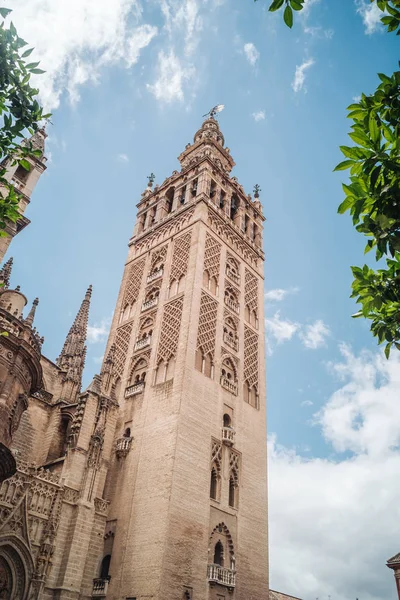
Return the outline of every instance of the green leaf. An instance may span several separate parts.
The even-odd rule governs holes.
[[[21,159],[19,162],[19,163],[25,170],[29,172],[31,170],[31,166],[29,162],[25,159]]]
[[[337,211],[339,214],[343,214],[352,206],[354,199],[354,198],[348,196],[345,199],[339,206],[337,210]]]
[[[293,13],[292,8],[288,5],[287,5],[284,11],[284,21],[286,25],[290,28],[292,28],[293,24]]]
[[[338,164],[334,169],[334,171],[344,170],[347,169],[354,164],[354,160],[345,160]]]
[[[37,68],[33,68],[35,69],[31,69],[31,73],[37,74],[41,74],[45,73],[45,71],[41,69]]]
[[[4,20],[7,16],[9,14],[13,11],[12,10],[7,8],[1,7],[0,8],[0,16],[3,17]]]
[[[392,344],[390,341],[386,346],[384,352],[387,359],[389,359],[390,353],[391,348]]]
[[[370,116],[369,117],[369,130],[371,137],[372,141],[376,143],[380,138],[380,132],[377,124],[376,117],[374,112],[371,112]]]
[[[21,58],[25,58],[29,56],[33,51],[33,48],[26,50],[21,56]]]
[[[273,12],[277,10],[283,6],[284,0],[273,0],[273,1],[269,8],[269,11]]]
[[[303,9],[303,4],[298,0],[290,0],[290,4],[293,10],[299,11]]]

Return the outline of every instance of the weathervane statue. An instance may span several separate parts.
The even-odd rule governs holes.
[[[223,104],[219,104],[219,105],[214,106],[209,112],[204,115],[203,116],[203,117],[214,118],[216,114],[222,111],[225,107]]]

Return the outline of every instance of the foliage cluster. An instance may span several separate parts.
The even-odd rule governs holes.
[[[340,146],[345,158],[334,170],[350,170],[350,182],[342,185],[346,197],[337,210],[340,214],[350,211],[356,230],[368,238],[365,252],[375,249],[376,260],[386,259],[386,266],[375,271],[366,265],[352,268],[353,276],[352,295],[362,307],[353,317],[364,317],[371,320],[371,331],[380,343],[386,342],[385,353],[388,358],[393,345],[400,350],[400,70],[391,75],[379,74],[380,84],[374,93],[368,96],[362,93],[361,100],[348,106],[348,116],[353,122],[349,136],[355,146]],[[382,12],[381,21],[388,31],[400,35],[400,0],[371,0]],[[302,10],[306,5],[306,0],[274,0],[268,9],[273,12],[284,7],[283,16],[286,25],[293,27],[293,10]]]
[[[41,121],[51,116],[43,114],[43,110],[36,98],[39,91],[30,85],[31,75],[44,73],[38,68],[39,62],[26,62],[34,48],[26,49],[27,43],[19,37],[15,27],[12,22],[6,27],[5,19],[11,11],[5,7],[0,7],[0,16],[2,20],[0,27],[0,116],[2,120],[0,131],[0,236],[6,235],[5,230],[8,222],[16,222],[19,217],[18,206],[20,196],[12,184],[6,180],[6,168],[4,163],[6,156],[13,166],[18,163],[29,172],[30,164],[27,158],[41,155],[40,151],[33,149],[32,145],[24,140],[27,131],[32,135],[38,128]]]

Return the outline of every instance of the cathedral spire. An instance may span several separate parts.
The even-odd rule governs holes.
[[[0,271],[0,280],[3,284],[3,290],[8,289],[10,283],[10,279],[12,270],[13,261],[13,257],[10,257],[6,263],[3,266]]]
[[[64,380],[64,384],[68,384],[63,391],[63,399],[74,401],[74,395],[80,391],[82,376],[85,362],[86,352],[86,346],[85,346],[91,295],[93,286],[89,286],[75,319],[68,333],[62,349],[61,353],[56,362],[60,369],[65,372]]]
[[[39,302],[39,299],[37,298],[34,299],[32,306],[26,319],[25,320],[25,324],[31,326],[33,325],[34,318],[36,310],[36,308]]]

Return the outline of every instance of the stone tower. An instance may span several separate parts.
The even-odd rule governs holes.
[[[267,471],[262,229],[263,221],[257,186],[254,200],[230,173],[235,164],[215,118],[208,118],[179,157],[181,169],[153,188],[153,174],[138,206],[138,212],[111,331],[102,376],[103,390],[118,402],[113,450],[104,460],[109,462],[103,497],[109,501],[104,547],[93,589],[93,597],[105,597],[110,600],[207,600],[268,600]]]
[[[44,157],[46,133],[44,129],[38,129],[31,138],[27,139],[23,144],[32,145],[32,150],[37,151],[37,156],[26,158],[30,165],[30,171],[25,170],[23,167],[17,164],[13,165],[11,160],[7,157],[1,164],[2,167],[6,167],[7,171],[5,175],[6,179],[13,184],[16,191],[20,196],[19,205],[20,218],[15,223],[7,222],[6,232],[8,236],[0,237],[0,261],[1,263],[13,238],[31,222],[24,214],[26,208],[30,202],[31,195],[41,175],[46,169],[46,157]]]

